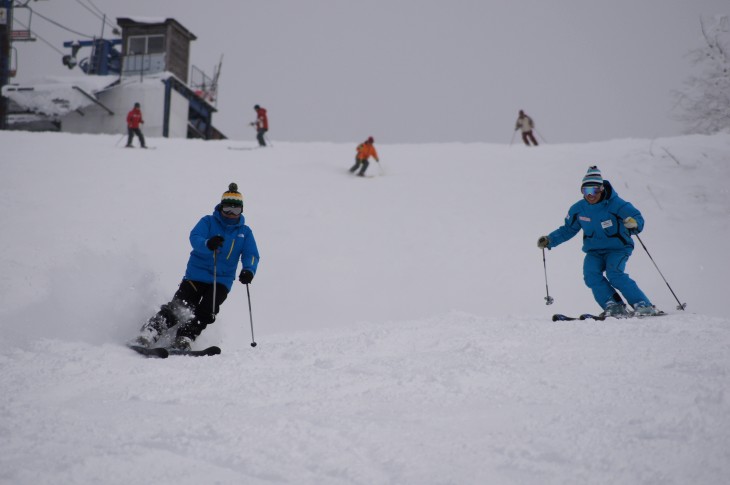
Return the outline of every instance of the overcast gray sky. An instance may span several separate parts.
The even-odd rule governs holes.
[[[93,5],[112,18],[138,16],[175,18],[199,38],[192,45],[192,63],[210,74],[223,53],[224,59],[214,125],[232,139],[253,140],[254,103],[269,110],[271,140],[357,142],[372,134],[378,142],[484,142],[509,143],[518,109],[523,109],[535,119],[540,136],[553,143],[678,135],[683,126],[673,119],[672,90],[680,88],[692,69],[686,53],[702,44],[698,18],[730,13],[728,0],[512,0],[205,0],[38,0],[28,4],[39,13],[79,33],[99,35],[102,23],[83,6]],[[43,42],[13,44],[19,53],[17,83],[29,82],[45,74],[69,74],[61,62],[61,55]],[[63,41],[81,38],[34,15],[31,28],[61,51]],[[28,14],[19,9],[16,17],[25,23]]]

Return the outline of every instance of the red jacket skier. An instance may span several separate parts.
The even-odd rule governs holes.
[[[146,148],[145,140],[139,125],[144,123],[140,107],[140,103],[137,102],[127,116],[128,134],[128,141],[126,147],[132,147],[133,138],[135,133],[139,139],[142,148]]]
[[[251,123],[251,125],[255,125],[257,132],[257,139],[261,147],[265,147],[266,143],[264,137],[264,136],[268,130],[268,120],[267,113],[266,109],[262,108],[258,104],[254,106],[254,108],[257,114],[257,118],[255,122]]]

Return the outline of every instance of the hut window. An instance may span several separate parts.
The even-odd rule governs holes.
[[[130,55],[151,54],[164,52],[164,35],[151,35],[147,36],[130,36],[128,40],[128,54]]]

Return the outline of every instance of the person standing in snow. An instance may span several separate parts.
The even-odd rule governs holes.
[[[264,137],[264,136],[268,131],[268,120],[267,113],[266,109],[262,108],[258,104],[254,106],[254,108],[257,114],[257,118],[256,121],[251,123],[251,126],[255,126],[257,131],[257,139],[260,147],[265,147],[266,143]]]
[[[581,188],[583,199],[571,206],[563,226],[545,236],[540,237],[537,244],[540,249],[552,249],[567,241],[583,229],[583,250],[586,254],[583,266],[584,282],[592,291],[596,301],[604,311],[602,315],[623,318],[630,316],[621,296],[625,297],[637,315],[656,315],[658,311],[634,281],[625,272],[625,267],[634,247],[631,235],[640,233],[644,226],[644,220],[640,212],[630,203],[620,198],[608,180],[604,180],[600,171],[596,166],[591,166],[582,181]]]
[[[144,123],[139,101],[137,102],[127,116],[128,136],[128,141],[126,147],[133,147],[132,143],[135,133],[139,139],[142,148],[146,148],[145,140],[139,125]]]
[[[179,324],[172,347],[179,350],[189,350],[193,342],[209,324],[214,322],[215,318],[232,287],[239,260],[243,266],[237,278],[241,283],[247,285],[252,282],[259,262],[259,252],[251,229],[246,224],[242,214],[243,198],[236,183],[231,183],[211,215],[204,215],[191,231],[189,239],[192,248],[184,277],[171,301],[161,306],[160,310],[144,325],[134,343],[148,347],[155,343],[166,330]]]
[[[374,139],[371,135],[366,141],[357,146],[355,165],[348,170],[352,173],[355,173],[360,167],[360,171],[356,174],[359,176],[364,176],[369,164],[369,157],[373,157],[378,163],[379,160],[377,152],[374,146]]]
[[[530,146],[530,142],[537,147],[538,143],[533,134],[533,130],[535,126],[534,122],[531,117],[525,114],[523,110],[520,110],[518,116],[515,126],[515,131],[521,129],[523,142],[528,146]]]

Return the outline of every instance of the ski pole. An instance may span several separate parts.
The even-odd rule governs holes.
[[[115,147],[119,145],[119,143],[123,140],[125,136],[128,136],[124,134],[118,139],[119,140],[115,143]]]
[[[511,147],[513,143],[517,130],[515,130],[514,129],[513,134],[511,138],[510,144],[509,146]]]
[[[547,143],[546,139],[545,139],[539,131],[535,128],[534,129],[536,133],[537,131],[538,136],[541,138],[544,143]]]
[[[546,288],[546,297],[544,298],[546,302],[546,305],[551,305],[554,301],[554,300],[549,294],[547,275],[546,264],[545,252],[545,248],[542,248],[542,252],[544,267],[545,278]]]
[[[384,175],[384,169],[383,169],[381,164],[380,164],[379,160],[377,161],[379,168],[380,174],[383,175]]]
[[[250,319],[251,333],[252,338],[251,347],[256,347],[257,345],[254,338],[254,333],[252,315],[251,304],[251,300],[249,288],[249,284],[246,284],[246,288],[248,300],[249,312]]]
[[[677,310],[685,310],[687,303],[681,303],[664,276],[655,262],[641,239],[638,234],[634,234],[639,241],[647,254],[654,265],[675,299],[678,303]]]
[[[271,142],[269,137],[265,134],[264,137],[265,141],[266,141],[268,146],[273,148],[273,144]]]
[[[217,278],[217,249],[215,249],[213,253],[214,259],[213,283],[213,297],[212,310],[213,320],[215,320],[216,312],[216,300]]]

